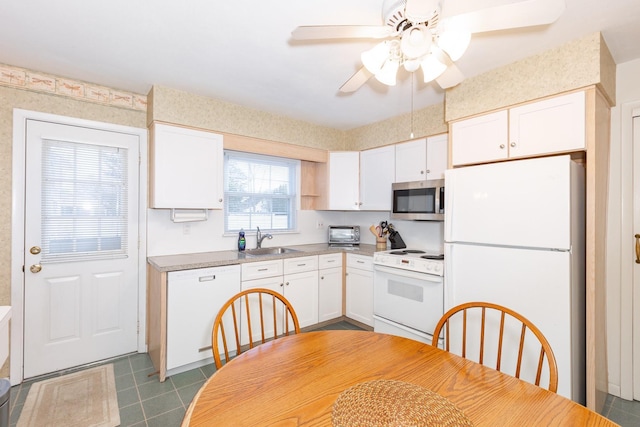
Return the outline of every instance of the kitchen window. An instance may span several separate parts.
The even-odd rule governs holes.
[[[225,224],[225,232],[232,232],[254,230],[258,227],[263,231],[292,231],[296,229],[296,200],[297,178],[299,167],[299,161],[290,159],[232,151],[225,151],[224,160]]]

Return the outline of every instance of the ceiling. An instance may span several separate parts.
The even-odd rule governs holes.
[[[337,90],[360,66],[360,53],[380,42],[375,40],[292,41],[291,32],[297,25],[382,25],[381,10],[383,0],[184,0],[112,0],[108,1],[66,0],[0,1],[0,63],[21,67],[146,95],[153,85],[161,85],[338,129],[350,129],[410,112],[412,107],[416,109],[443,102],[444,92],[434,83],[425,85],[417,75],[412,88],[411,75],[401,69],[396,86],[386,87],[372,78],[354,94],[342,94]],[[566,0],[566,8],[559,20],[551,25],[473,35],[469,50],[457,63],[465,76],[470,77],[544,51],[601,30],[617,64],[640,57],[640,0]],[[519,1],[515,0],[444,0],[449,8],[460,12]]]

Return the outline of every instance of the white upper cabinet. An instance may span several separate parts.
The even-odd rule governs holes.
[[[156,123],[152,127],[150,146],[150,207],[155,208],[210,209],[223,209],[223,136],[214,133]]]
[[[328,205],[326,208],[330,210],[355,210],[359,209],[359,152],[330,152],[328,165],[329,175]]]
[[[451,127],[452,137],[452,161],[453,165],[485,162],[504,159],[508,158],[508,112],[505,110],[453,123]]]
[[[387,146],[363,151],[360,154],[360,197],[359,208],[362,210],[377,211],[391,211],[391,187],[395,177],[395,147],[391,145]]]
[[[395,145],[395,153],[396,157],[395,166],[395,182],[404,182],[419,181],[429,179],[444,179],[444,171],[447,167],[447,134],[437,136],[401,143]]]
[[[579,150],[584,150],[586,142],[585,136],[586,128],[585,92],[577,92],[556,97],[456,122],[451,125],[452,139],[452,165],[458,165],[487,162],[512,158],[518,158]]]
[[[509,126],[509,157],[522,157],[545,153],[549,153],[584,149],[586,142],[585,136],[586,128],[585,93],[581,91],[510,109]]]
[[[398,144],[395,145],[395,182],[407,182],[425,180],[427,167],[427,143],[426,138]]]

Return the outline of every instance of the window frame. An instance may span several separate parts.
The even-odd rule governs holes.
[[[224,167],[223,180],[224,200],[225,200],[223,212],[224,220],[224,235],[231,235],[236,234],[242,230],[249,232],[255,232],[258,225],[261,231],[276,234],[297,232],[298,222],[299,197],[300,179],[300,160],[296,159],[232,150],[224,150],[223,169]],[[253,162],[257,164],[267,164],[285,166],[289,168],[288,194],[282,197],[273,197],[268,193],[242,193],[230,192],[228,184],[230,175],[228,171],[229,159],[237,159],[242,161]],[[238,194],[246,194],[246,197],[259,197],[263,195],[272,200],[280,198],[288,199],[289,211],[287,228],[273,228],[273,223],[269,226],[260,225],[249,219],[249,227],[229,228],[229,209],[231,205],[230,200]],[[270,212],[273,217],[273,211]]]

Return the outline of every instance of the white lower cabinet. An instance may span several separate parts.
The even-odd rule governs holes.
[[[284,295],[294,308],[298,317],[300,327],[305,327],[318,323],[318,256],[310,256],[255,262],[242,265],[242,290],[260,287],[271,289]],[[252,280],[245,280],[248,276]],[[273,334],[272,327],[269,333]],[[284,315],[280,316],[284,320]],[[259,333],[256,329],[255,333]]]
[[[318,321],[321,322],[331,320],[342,316],[342,298],[343,290],[342,263],[343,253],[337,253],[333,254],[319,255],[319,280],[318,297],[319,295],[318,306]]]
[[[346,283],[346,316],[369,326],[373,326],[373,268],[372,257],[355,254],[347,254]]]
[[[169,272],[167,276],[167,344],[166,367],[168,374],[174,374],[182,370],[191,369],[196,363],[205,364],[204,360],[212,359],[211,342],[211,333],[214,319],[225,302],[240,291],[240,265],[235,265],[228,266]]]

